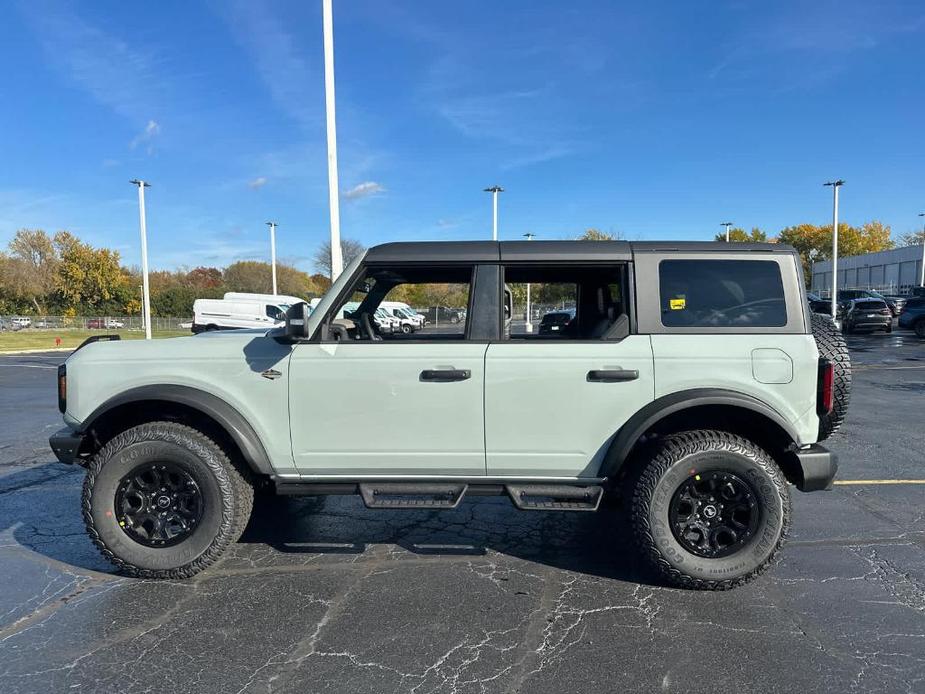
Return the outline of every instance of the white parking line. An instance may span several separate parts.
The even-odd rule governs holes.
[[[0,367],[21,368],[53,369],[58,367],[54,365],[45,365],[23,364],[0,364]]]
[[[837,480],[833,483],[838,486],[852,486],[875,485],[925,485],[925,479],[872,479],[868,480]]]

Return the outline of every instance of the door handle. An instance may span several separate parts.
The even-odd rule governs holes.
[[[445,382],[449,382],[466,380],[471,377],[471,371],[467,369],[431,369],[420,372],[420,381]]]
[[[587,380],[590,381],[610,383],[613,382],[622,382],[636,380],[639,376],[638,370],[622,369],[614,369],[610,370],[592,370],[587,373]]]

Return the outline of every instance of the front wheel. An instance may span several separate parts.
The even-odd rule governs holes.
[[[83,487],[82,503],[84,520],[91,538],[104,556],[127,575],[144,578],[188,578],[215,562],[229,545],[237,541],[248,522],[253,502],[253,487],[214,441],[193,428],[173,422],[153,422],[134,427],[114,437],[91,461]]]
[[[631,513],[635,535],[645,556],[669,582],[680,587],[707,590],[726,590],[749,582],[766,570],[776,559],[789,530],[791,507],[786,481],[775,463],[764,450],[742,437],[719,431],[692,431],[669,436],[663,439],[635,484]]]

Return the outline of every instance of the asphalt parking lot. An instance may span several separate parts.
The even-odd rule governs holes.
[[[0,692],[405,692],[538,692],[661,691],[670,692],[925,691],[925,486],[895,481],[925,479],[925,344],[907,332],[850,337],[855,368],[852,406],[844,429],[829,442],[840,458],[843,485],[822,494],[794,494],[794,529],[780,564],[753,584],[727,593],[696,593],[663,587],[637,560],[617,509],[591,514],[520,513],[501,498],[472,498],[452,512],[369,511],[354,497],[266,499],[239,545],[216,567],[186,582],[148,582],[115,576],[87,539],[78,510],[82,469],[54,463],[46,437],[61,425],[53,395],[58,354],[0,356]]]

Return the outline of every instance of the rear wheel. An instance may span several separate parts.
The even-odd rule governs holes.
[[[194,428],[172,422],[155,422],[140,425],[121,433],[106,444],[90,463],[83,488],[83,516],[91,538],[105,557],[127,575],[145,578],[188,578],[216,561],[229,545],[237,541],[247,524],[253,503],[253,487],[216,443]]]
[[[790,497],[785,479],[774,462],[764,450],[747,440],[729,433],[716,431],[693,431],[668,436],[660,442],[651,460],[635,482],[631,514],[635,535],[645,556],[668,581],[680,587],[710,590],[726,590],[749,582],[773,564],[790,528]]]

